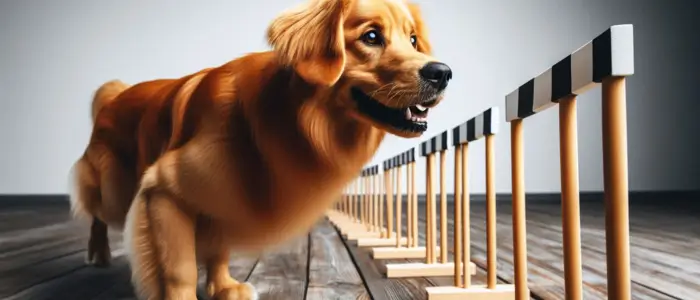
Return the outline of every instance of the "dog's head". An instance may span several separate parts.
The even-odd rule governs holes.
[[[292,67],[306,82],[333,90],[334,100],[347,109],[351,116],[397,135],[405,137],[418,137],[427,129],[427,111],[442,100],[444,91],[453,74],[449,67],[431,57],[431,48],[420,12],[417,6],[404,0],[308,0],[304,6],[282,14],[271,23],[267,33],[269,42],[278,54],[283,63]]]

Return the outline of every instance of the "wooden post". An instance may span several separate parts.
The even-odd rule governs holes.
[[[431,244],[430,246],[431,250],[431,254],[430,263],[433,264],[437,262],[437,256],[436,252],[438,231],[437,230],[437,207],[436,190],[434,184],[434,177],[436,166],[436,155],[432,153],[429,157],[431,162],[430,167],[430,173],[431,177],[430,184],[431,188],[430,189],[430,203],[431,213],[430,211],[431,219]]]
[[[448,262],[448,258],[447,229],[447,197],[445,185],[446,185],[446,150],[442,150],[444,151],[440,151],[440,180],[440,204],[441,202],[440,212],[440,262],[444,264]]]
[[[494,135],[487,135],[485,140],[486,142],[486,174],[487,218],[487,288],[494,289],[497,283],[497,257],[496,253],[497,249],[496,236],[496,210],[495,187],[495,160],[494,139]]]
[[[455,273],[454,274],[454,285],[457,287],[464,287],[464,284],[462,274],[462,254],[463,256],[462,247],[462,205],[461,182],[462,175],[461,162],[461,146],[457,146],[455,149],[454,159],[454,221],[454,228],[453,249]],[[470,277],[467,275],[463,277]]]
[[[602,87],[603,166],[604,170],[605,216],[608,298],[612,299],[627,300],[631,299],[629,232],[628,181],[627,152],[626,95],[625,78],[612,76],[603,80]]]
[[[385,207],[385,193],[382,192],[384,185],[382,184],[383,180],[382,181],[383,177],[377,175],[378,189],[379,191],[377,196],[379,200],[379,228],[381,233],[380,238],[389,238],[389,232],[386,228],[385,217],[384,213]]]
[[[511,151],[512,185],[512,205],[514,257],[514,281],[517,300],[530,300],[529,290],[527,287],[527,251],[526,222],[524,170],[523,119],[511,120]]]
[[[462,226],[461,224],[462,232],[462,237],[463,261],[466,263],[471,262],[470,241],[470,193],[468,177],[468,142],[461,145],[461,161],[462,165],[461,170],[462,176],[462,180],[461,184],[462,188]],[[467,269],[468,264],[463,265],[464,283],[464,288],[469,288],[471,285],[471,276],[468,276]]]
[[[380,221],[379,192],[379,185],[377,173],[375,173],[377,172],[373,173],[371,179],[373,182],[373,209],[374,229],[375,231],[380,232],[380,238],[382,229],[381,226]]]
[[[560,158],[560,163],[562,198],[562,221],[566,299],[577,300],[582,300],[582,275],[580,229],[580,214],[578,172],[577,132],[576,97],[572,96],[561,100],[559,104]]]
[[[406,163],[406,179],[405,181],[407,193],[406,196],[406,226],[406,235],[407,241],[406,248],[411,247],[412,239],[412,221],[411,217],[412,205],[411,206],[412,193],[413,193],[411,185],[411,180],[410,165]]]
[[[394,199],[393,194],[392,178],[391,173],[392,168],[388,168],[390,169],[384,171],[385,194],[386,196],[386,208],[387,230],[387,237],[392,236],[394,231],[393,216],[393,203]]]
[[[425,211],[426,217],[425,231],[426,241],[426,254],[425,263],[429,264],[433,263],[432,258],[434,248],[432,242],[432,212],[431,205],[432,199],[431,194],[433,193],[432,188],[432,164],[431,155],[427,155],[426,158],[426,207]]]
[[[415,161],[410,163],[411,181],[411,185],[414,192],[412,196],[412,204],[413,208],[412,213],[413,222],[412,220],[413,230],[412,229],[413,236],[413,247],[419,247],[418,222],[418,194],[416,191],[416,181],[415,177],[416,173],[415,166],[416,165]]]
[[[396,243],[396,247],[401,247],[401,243],[403,226],[402,215],[403,215],[402,208],[402,196],[403,198],[401,187],[401,178],[402,166],[398,166],[396,174],[396,187],[397,191],[396,204],[396,218],[397,222],[396,235],[397,239]]]

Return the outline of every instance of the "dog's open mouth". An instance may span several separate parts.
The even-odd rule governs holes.
[[[415,105],[404,108],[392,108],[384,105],[363,92],[358,88],[353,87],[351,90],[351,96],[356,101],[358,109],[361,113],[374,120],[392,127],[399,130],[414,132],[423,132],[427,130],[427,119],[429,108],[435,101],[428,102],[422,105]]]

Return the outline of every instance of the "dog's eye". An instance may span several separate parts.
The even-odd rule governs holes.
[[[362,38],[362,41],[369,45],[382,45],[383,43],[382,37],[381,37],[380,33],[376,30],[370,30],[362,35],[361,40]]]
[[[417,46],[417,37],[414,35],[412,35],[410,39],[412,45],[415,47]]]

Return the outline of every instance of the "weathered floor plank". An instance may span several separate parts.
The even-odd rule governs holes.
[[[672,218],[657,211],[651,214],[642,214],[641,207],[636,207],[630,215],[631,221],[632,293],[635,299],[689,299],[689,296],[680,293],[696,293],[700,290],[697,286],[700,280],[695,267],[686,267],[700,263],[700,257],[681,259],[685,264],[674,258],[676,262],[670,264],[683,271],[677,273],[675,269],[661,269],[648,255],[645,257],[635,254],[641,252],[655,252],[651,244],[662,248],[685,249],[686,253],[698,248],[687,247],[693,243],[677,243],[660,240],[640,247],[638,240],[649,240],[639,229],[652,231],[654,236],[664,236],[663,230],[653,229],[653,219]],[[545,299],[565,299],[563,273],[563,256],[560,205],[553,203],[529,203],[527,211],[528,257],[528,283],[534,297]],[[584,299],[607,299],[605,267],[604,218],[602,210],[595,208],[596,203],[583,203],[582,208],[582,234],[583,284]],[[498,203],[497,210],[497,253],[499,277],[508,282],[513,282],[512,214],[510,203]],[[472,259],[478,266],[486,267],[486,231],[485,202],[473,202],[471,211]],[[696,240],[700,240],[700,235],[681,235]],[[655,273],[661,276],[645,277],[643,273]],[[676,225],[689,224],[693,221],[687,220]],[[448,218],[448,226],[452,228],[452,219]],[[448,215],[453,215],[450,207]],[[678,282],[686,283],[682,287]],[[674,282],[678,285],[669,287]],[[425,208],[421,204],[420,211]],[[677,232],[681,228],[675,227]],[[639,222],[640,218],[646,221]]]
[[[303,236],[262,255],[249,277],[248,281],[254,285],[260,295],[260,299],[279,300],[291,300],[304,299],[307,285],[309,236]]]
[[[306,300],[331,300],[354,299],[369,299],[369,295],[359,275],[342,242],[340,237],[327,220],[321,220],[311,235],[310,244],[309,271],[309,279]]]
[[[0,222],[0,299],[67,299],[136,300],[130,280],[130,270],[121,245],[121,232],[110,231],[110,240],[114,258],[109,268],[95,268],[84,264],[89,228],[89,224],[71,219],[67,206],[45,208],[39,205],[35,209],[31,205],[22,204],[3,208],[2,216],[14,216],[14,222]],[[346,299],[349,294],[354,299],[370,299],[362,281],[354,269],[346,250],[329,224],[321,223],[311,234],[265,255],[261,258],[232,254],[230,265],[231,276],[238,280],[252,282],[261,293],[260,299],[303,299],[310,283],[307,299],[332,299],[334,293],[339,295],[338,299]],[[200,273],[198,295],[200,299],[207,299],[205,289],[206,273],[201,268]],[[19,222],[30,215],[42,219],[35,222]],[[313,267],[314,272],[307,274],[307,267]],[[310,257],[314,262],[312,266],[307,265]],[[308,275],[313,281],[307,282]],[[19,210],[15,215],[13,209]]]

